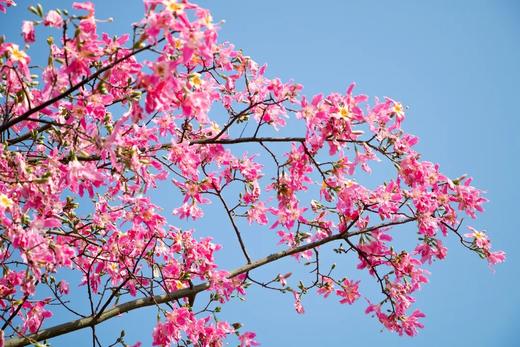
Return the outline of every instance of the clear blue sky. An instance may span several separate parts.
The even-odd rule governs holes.
[[[490,232],[495,248],[507,251],[508,260],[492,274],[484,261],[463,249],[451,238],[447,261],[432,265],[430,281],[417,296],[417,305],[428,315],[424,322],[426,327],[416,338],[402,338],[387,332],[380,332],[380,324],[363,313],[364,302],[350,307],[338,305],[335,300],[307,297],[304,303],[307,313],[301,317],[292,310],[292,297],[252,291],[245,302],[238,302],[225,309],[223,316],[231,321],[243,321],[248,329],[255,331],[262,346],[341,346],[346,345],[381,346],[518,346],[520,342],[518,311],[520,307],[520,246],[518,210],[519,189],[520,116],[517,105],[520,99],[520,2],[512,0],[422,1],[407,0],[391,1],[284,1],[276,0],[249,1],[228,0],[198,2],[212,10],[215,21],[226,19],[220,34],[221,40],[229,40],[260,63],[269,63],[268,75],[297,80],[305,86],[304,94],[344,90],[352,80],[358,83],[358,90],[372,96],[388,96],[401,101],[409,108],[404,129],[421,137],[419,148],[424,159],[440,163],[443,171],[453,177],[467,172],[474,177],[474,184],[487,192],[486,212],[472,225]],[[121,33],[140,17],[142,6],[139,0],[122,1],[95,1],[98,17],[115,17],[111,30]],[[152,310],[129,315],[128,343],[140,338],[147,345],[150,341],[150,328],[156,318]],[[0,17],[0,32],[18,40],[21,19],[29,16],[24,9],[29,1],[19,1],[19,7]],[[55,345],[90,345],[89,334],[80,333],[56,341]],[[110,321],[99,328],[102,334],[115,335],[115,325]],[[43,1],[45,8],[69,6],[70,1]],[[65,316],[56,316],[54,323],[62,322]]]

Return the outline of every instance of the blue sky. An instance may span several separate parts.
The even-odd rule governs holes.
[[[517,312],[520,308],[520,248],[518,202],[520,195],[518,154],[520,150],[520,116],[518,110],[520,71],[520,3],[516,1],[449,1],[422,2],[410,0],[390,1],[249,1],[228,0],[198,2],[211,9],[215,20],[225,20],[219,39],[231,41],[260,63],[269,63],[268,76],[295,80],[304,85],[304,94],[311,95],[319,92],[344,91],[353,80],[358,84],[358,91],[373,96],[389,96],[409,107],[404,129],[420,137],[419,148],[425,160],[439,162],[444,173],[455,177],[468,172],[474,179],[474,184],[487,192],[486,212],[472,225],[488,231],[496,248],[507,251],[508,260],[493,273],[481,259],[463,249],[453,239],[446,241],[449,247],[448,260],[432,265],[430,281],[417,296],[417,306],[427,314],[424,330],[415,338],[403,338],[381,330],[380,324],[363,313],[365,305],[342,306],[331,300],[307,297],[304,302],[306,314],[301,317],[294,312],[292,297],[252,290],[246,301],[234,303],[224,310],[224,316],[231,321],[243,321],[248,329],[256,332],[263,346],[337,346],[362,344],[366,346],[517,346],[519,340]],[[142,14],[142,4],[139,0],[115,1],[95,1],[99,18],[115,17],[110,31],[122,33]],[[150,342],[150,328],[154,321],[154,311],[149,310],[128,315],[128,342],[139,339]],[[0,32],[18,41],[21,20],[29,16],[24,9],[29,2],[19,0],[19,7],[0,17]],[[80,333],[56,341],[56,345],[90,345],[89,334]],[[101,334],[116,335],[116,324],[109,322],[100,327]],[[44,8],[68,7],[69,1],[43,1]],[[158,202],[172,203],[158,194]],[[62,322],[66,316],[56,316],[55,323]],[[290,268],[292,262],[284,262],[281,267]]]

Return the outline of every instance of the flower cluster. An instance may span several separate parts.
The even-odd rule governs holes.
[[[202,346],[221,346],[234,335],[241,347],[258,345],[254,332],[239,332],[240,326],[218,319],[222,304],[244,295],[251,284],[294,294],[296,312],[304,314],[303,299],[313,288],[325,298],[334,293],[341,304],[354,304],[362,295],[356,276],[336,274],[335,265],[326,273],[319,259],[321,245],[338,241],[337,258],[354,255],[359,270],[368,272],[383,296],[370,299],[366,312],[375,315],[386,328],[399,334],[415,335],[425,314],[413,308],[414,292],[428,281],[425,266],[448,255],[442,239],[453,235],[492,265],[505,261],[505,252],[492,250],[487,235],[472,228],[470,235],[458,233],[464,214],[474,219],[486,200],[465,175],[454,180],[441,173],[439,165],[423,160],[414,147],[419,139],[400,128],[405,118],[403,105],[389,98],[369,100],[365,95],[355,95],[353,84],[343,93],[302,97],[300,84],[267,77],[266,69],[229,43],[218,43],[217,34],[219,23],[214,23],[209,11],[187,1],[145,0],[145,17],[134,25],[132,35],[113,36],[98,32],[94,6],[90,2],[72,4],[74,14],[58,9],[45,10],[39,5],[28,8],[37,19],[24,21],[21,28],[25,47],[6,41],[0,42],[0,114],[5,115],[0,128],[0,236],[0,312],[6,328],[0,333],[0,347],[6,339],[42,340],[39,333],[57,304],[65,307],[78,318],[83,316],[68,306],[73,279],[66,275],[72,271],[79,279],[76,284],[85,287],[92,311],[86,315],[96,322],[116,316],[113,312],[155,305],[159,319],[153,333],[153,345],[192,343]],[[195,220],[208,218],[207,209],[216,208],[227,221],[242,258],[236,259],[236,270],[224,269],[217,261],[219,235],[208,222],[202,230],[180,227]],[[266,283],[252,279],[253,269],[289,256],[315,269],[311,285],[301,278],[293,289],[286,273]],[[240,229],[256,223],[268,230],[283,250],[254,262]],[[49,55],[41,70],[34,69],[39,57],[29,55],[42,25],[56,34],[47,40]],[[398,249],[391,232],[402,224],[414,224],[418,233],[406,236],[417,244],[411,249]],[[371,188],[358,178],[380,168],[385,162],[394,170],[385,181]],[[277,130],[292,125],[303,130],[299,137],[282,137]],[[152,197],[159,189],[172,206],[159,206]],[[207,303],[195,303],[195,295],[207,290]],[[0,0],[1,13],[15,2]],[[259,150],[249,155],[242,146]],[[52,337],[63,332],[51,327]]]

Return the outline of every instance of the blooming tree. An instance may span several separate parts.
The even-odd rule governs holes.
[[[124,313],[148,306],[156,307],[158,320],[152,334],[154,345],[221,346],[226,339],[235,339],[240,346],[257,346],[255,334],[219,318],[222,304],[245,295],[251,285],[292,295],[297,313],[304,313],[303,298],[313,293],[349,305],[364,297],[367,302],[366,312],[376,317],[388,331],[415,336],[425,314],[413,307],[413,293],[428,281],[427,264],[446,257],[445,237],[452,237],[493,265],[506,259],[504,252],[492,250],[487,234],[470,227],[468,234],[460,230],[464,214],[474,219],[486,200],[465,175],[455,179],[443,175],[436,164],[423,160],[414,148],[418,140],[401,129],[405,116],[402,104],[389,98],[379,99],[355,94],[353,84],[344,92],[307,98],[301,95],[302,85],[265,76],[266,69],[229,43],[217,41],[217,27],[208,11],[194,4],[172,0],[144,0],[144,18],[133,25],[131,33],[118,37],[98,32],[93,3],[74,3],[72,11],[29,6],[32,18],[22,23],[23,46],[4,40],[0,41],[0,251],[0,346],[23,346],[86,328],[92,330],[93,345],[102,346],[95,326],[110,319],[125,320]],[[236,268],[224,268],[214,259],[220,248],[218,237],[201,237],[213,233],[210,223],[203,224],[205,232],[180,227],[181,223],[203,218],[210,207],[226,218],[242,259],[235,259]],[[339,266],[319,260],[325,244],[334,244],[333,253],[339,263],[352,256],[360,270],[366,271],[381,294],[372,298],[360,292],[359,273],[342,273]],[[254,259],[242,232],[249,224],[273,234],[273,253]],[[255,278],[255,269],[288,257],[294,258],[294,267],[311,269],[311,277],[273,272],[269,280]],[[49,55],[45,66],[33,65],[30,46],[42,38],[34,31],[43,25],[55,34],[47,39]],[[150,193],[166,187],[177,190],[181,197],[170,210],[153,203]],[[371,187],[361,183],[363,177],[386,162],[392,170],[387,180]],[[414,226],[403,231],[415,245],[405,250],[391,236],[405,224]],[[56,308],[65,309],[71,318],[62,324],[50,327],[46,322]],[[78,312],[69,291],[83,293],[88,308]],[[0,11],[5,12],[15,1],[0,0]],[[114,344],[126,345],[122,335]]]

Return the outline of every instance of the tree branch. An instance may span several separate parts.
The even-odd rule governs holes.
[[[225,139],[213,139],[213,138],[201,140],[195,140],[190,142],[190,145],[199,144],[232,144],[252,142],[259,142],[257,143],[266,142],[304,142],[306,138],[302,137],[283,137],[279,138],[273,137],[241,137],[243,138]]]
[[[80,82],[58,95],[51,99],[38,105],[33,108],[31,108],[21,115],[6,122],[0,125],[0,132],[4,132],[6,130],[22,121],[26,120],[32,115],[42,110],[60,100],[68,96],[74,92],[99,76],[103,73],[109,70],[120,63],[133,56],[152,47],[164,39],[160,39],[156,43],[147,45],[132,52],[124,56],[101,68],[95,72],[91,75],[85,78]]]
[[[210,283],[206,282],[195,286],[175,291],[170,293],[137,299],[118,305],[104,312],[99,316],[94,315],[55,326],[43,330],[37,333],[17,338],[13,338],[5,342],[5,347],[16,347],[23,346],[89,327],[95,326],[103,322],[119,315],[139,308],[161,304],[186,297],[195,295],[210,288]],[[404,224],[415,220],[415,218],[408,218],[381,224],[349,233],[348,230],[342,232],[313,242],[288,249],[272,254],[248,264],[242,266],[236,269],[229,274],[228,278],[232,278],[245,273],[262,266],[286,257],[292,255],[312,249],[331,242],[373,231],[378,229],[400,224]]]

